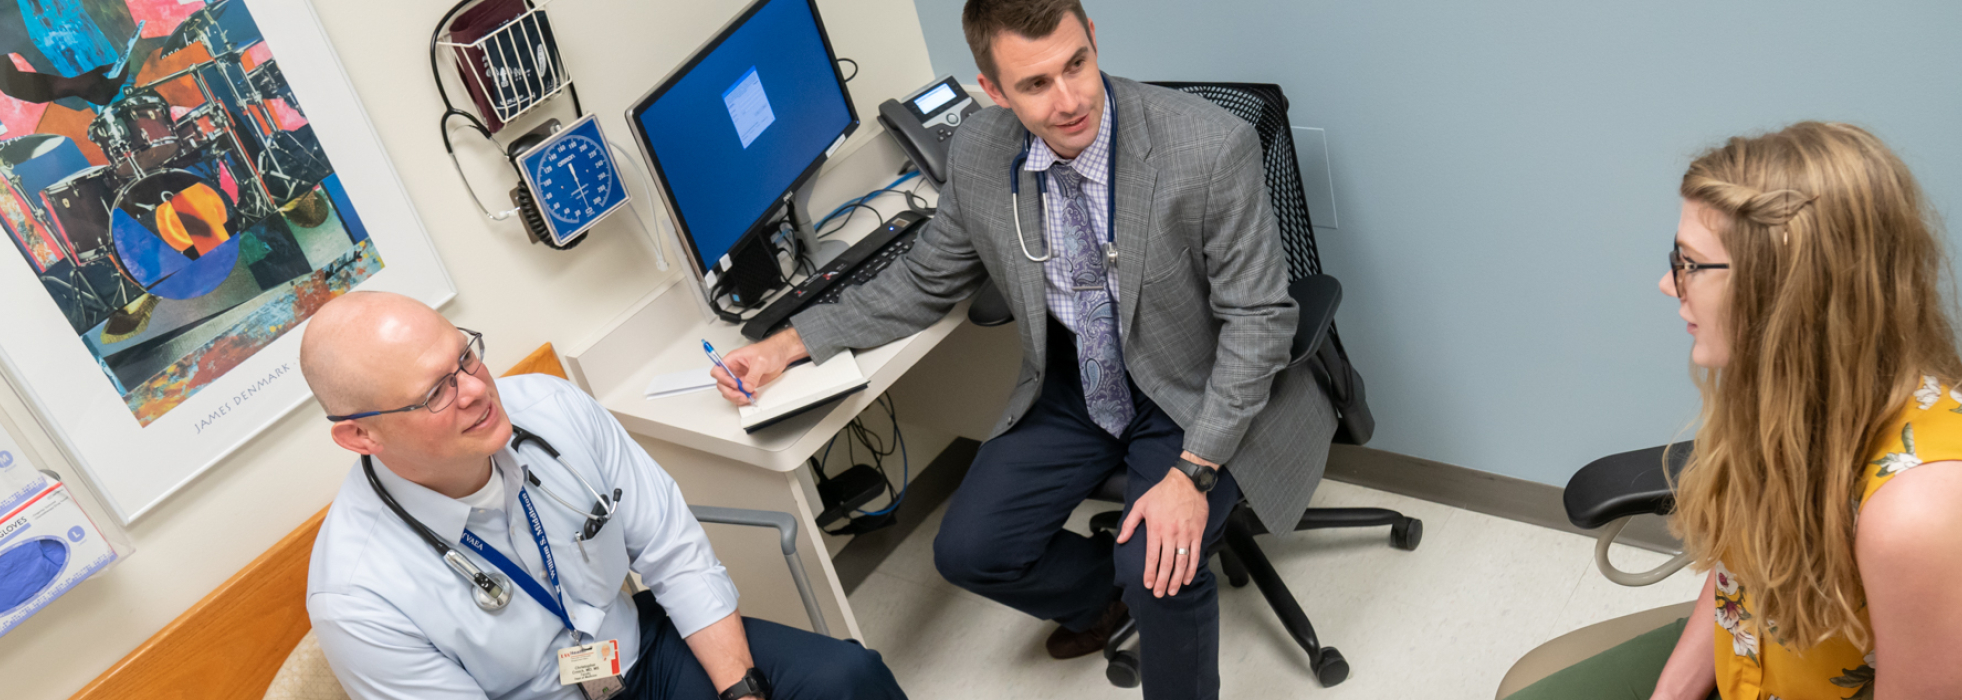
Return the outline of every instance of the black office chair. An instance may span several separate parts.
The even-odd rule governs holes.
[[[1676,505],[1670,485],[1683,469],[1694,450],[1694,442],[1685,442],[1610,455],[1593,461],[1572,476],[1563,493],[1563,504],[1570,522],[1584,530],[1598,530],[1595,555],[1597,568],[1611,581],[1626,586],[1644,586],[1662,581],[1689,564],[1693,558],[1685,551],[1650,571],[1633,573],[1618,569],[1608,558],[1611,545],[1632,518],[1647,515],[1669,516]],[[1646,632],[1691,614],[1695,601],[1630,614],[1577,629],[1540,645],[1519,659],[1504,676],[1494,696],[1502,700],[1555,673]]]
[[[1155,84],[1201,96],[1255,125],[1263,149],[1266,180],[1289,265],[1289,294],[1300,306],[1300,319],[1291,348],[1291,371],[1309,370],[1327,395],[1339,419],[1335,442],[1359,445],[1368,440],[1375,424],[1366,404],[1362,379],[1349,361],[1332,323],[1341,295],[1340,283],[1322,270],[1287,117],[1287,100],[1277,84],[1159,82]],[[1306,615],[1253,537],[1269,533],[1243,500],[1228,516],[1225,533],[1226,546],[1217,550],[1229,583],[1236,588],[1255,582],[1286,630],[1307,653],[1318,680],[1325,688],[1344,681],[1350,666],[1337,649],[1321,645]],[[1392,546],[1414,551],[1422,539],[1422,522],[1385,508],[1312,508],[1306,512],[1294,530],[1390,526]],[[1135,634],[1135,623],[1128,620],[1113,634],[1104,651],[1107,676],[1116,686],[1131,688],[1140,684],[1138,655],[1122,646]],[[990,326],[1013,321],[1013,312],[994,284],[984,284],[969,309],[969,320],[977,325]],[[1121,472],[1102,483],[1091,499],[1123,503],[1127,477]],[[1121,510],[1097,514],[1090,524],[1097,531],[1117,531]]]
[[[1563,504],[1570,522],[1584,530],[1602,529],[1597,534],[1596,564],[1605,577],[1623,586],[1646,586],[1662,580],[1688,564],[1691,558],[1686,554],[1680,554],[1658,567],[1646,572],[1633,573],[1620,570],[1607,559],[1609,547],[1631,519],[1644,515],[1668,516],[1673,512],[1675,501],[1670,484],[1686,465],[1694,449],[1694,441],[1689,441],[1611,455],[1591,462],[1572,476],[1563,493]]]

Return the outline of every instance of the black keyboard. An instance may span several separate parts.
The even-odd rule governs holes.
[[[767,306],[743,326],[742,334],[752,340],[760,340],[788,326],[790,317],[812,304],[836,303],[845,289],[867,282],[910,250],[930,215],[910,210],[894,216],[815,273]]]

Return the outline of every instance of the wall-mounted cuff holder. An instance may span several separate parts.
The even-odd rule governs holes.
[[[451,51],[459,74],[483,124],[493,134],[537,106],[562,92],[573,91],[572,83],[566,75],[549,18],[541,6],[533,6],[524,0],[482,0],[438,28],[435,45]],[[482,32],[480,25],[501,21],[492,29]],[[514,18],[508,15],[521,9]],[[470,5],[471,0],[457,6]]]

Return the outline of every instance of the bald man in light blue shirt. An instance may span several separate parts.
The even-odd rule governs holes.
[[[315,542],[306,603],[322,648],[345,689],[355,698],[695,698],[904,698],[878,654],[856,644],[739,616],[737,591],[673,481],[598,403],[562,379],[535,375],[494,380],[481,359],[482,335],[456,328],[420,302],[390,294],[355,293],[329,303],[312,319],[302,346],[302,370],[330,415],[335,443],[364,456],[349,473]],[[384,489],[407,515],[481,571],[504,573],[509,601],[492,610],[478,606],[475,587],[383,500]],[[561,650],[617,640],[618,677],[585,686],[561,683]],[[629,569],[639,574],[652,595],[630,596],[621,590]],[[512,445],[514,425],[541,438]]]

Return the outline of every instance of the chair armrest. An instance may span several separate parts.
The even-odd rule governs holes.
[[[1616,454],[1598,459],[1579,470],[1570,480],[1563,493],[1563,501],[1570,522],[1583,529],[1596,529],[1622,517],[1645,514],[1666,515],[1673,511],[1674,499],[1669,480],[1682,469],[1693,450],[1694,442],[1685,442]],[[1664,471],[1664,450],[1668,450],[1667,476]]]
[[[798,524],[794,517],[783,512],[708,506],[690,506],[690,510],[698,522],[774,528],[778,531],[781,550],[785,558],[794,582],[811,621],[813,632],[830,637],[827,624],[810,583],[804,566],[797,554],[796,539]]]
[[[1326,340],[1342,296],[1341,284],[1334,277],[1322,274],[1308,276],[1290,283],[1287,294],[1296,301],[1299,311],[1299,320],[1290,348],[1290,364],[1297,364],[1313,356]]]
[[[796,537],[798,525],[794,517],[783,512],[708,506],[690,506],[690,511],[699,522],[775,528],[779,531],[781,551],[785,555],[796,554]]]
[[[978,326],[988,327],[1001,325],[1014,320],[1013,312],[1004,296],[992,279],[986,279],[974,297],[968,311],[968,320]]]
[[[1363,380],[1350,361],[1333,329],[1333,319],[1342,297],[1341,284],[1333,276],[1317,274],[1291,282],[1287,293],[1296,301],[1300,317],[1290,346],[1290,367],[1305,366],[1325,393],[1337,415],[1338,427],[1334,440],[1339,443],[1357,445],[1366,444],[1374,432],[1374,419],[1368,408]]]

